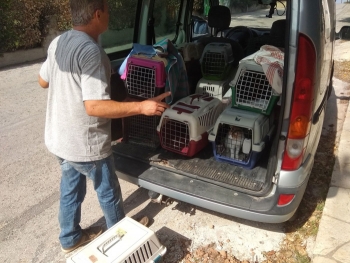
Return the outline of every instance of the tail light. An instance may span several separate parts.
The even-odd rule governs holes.
[[[278,201],[278,206],[284,206],[290,203],[291,203],[295,196],[294,194],[280,194]]]
[[[314,46],[311,40],[303,34],[299,34],[297,59],[296,72],[294,86],[294,91],[290,119],[289,128],[284,156],[283,155],[282,169],[287,170],[295,170],[299,168],[303,160],[305,149],[307,145],[312,118],[312,110],[314,94],[314,88],[316,64],[316,54]]]

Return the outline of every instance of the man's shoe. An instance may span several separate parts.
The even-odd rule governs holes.
[[[145,216],[138,220],[139,223],[147,227],[149,223],[149,218],[146,216]]]
[[[80,239],[74,246],[67,248],[65,248],[61,247],[61,249],[64,253],[68,253],[88,243],[96,238],[103,233],[102,227],[98,226],[94,226],[96,227],[92,227],[85,229],[82,230],[82,234]]]

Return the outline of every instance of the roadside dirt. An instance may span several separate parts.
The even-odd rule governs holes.
[[[335,66],[334,77],[335,77],[346,82],[350,83],[350,61],[335,61]]]
[[[281,245],[278,251],[271,250],[263,253],[265,259],[261,261],[238,260],[235,256],[230,254],[227,251],[216,249],[223,245],[212,243],[192,251],[189,248],[188,240],[178,240],[170,246],[171,248],[164,259],[164,263],[175,263],[180,253],[181,263],[273,263],[278,262],[289,263],[304,263],[311,262],[310,253],[307,246],[308,242],[314,242],[317,233],[329,186],[335,161],[335,154],[338,146],[336,142],[336,128],[331,125],[324,127],[325,132],[321,136],[313,168],[307,188],[300,206],[294,217],[284,224],[286,236]],[[334,77],[346,82],[350,82],[350,61],[336,61],[335,66]],[[348,101],[343,102],[348,104]]]
[[[228,254],[227,251],[216,249],[219,244],[214,243],[197,249],[194,251],[188,251],[188,247],[185,242],[177,242],[176,246],[177,254],[179,249],[183,249],[184,259],[180,262],[185,263],[271,263],[275,262],[292,263],[311,262],[307,249],[307,243],[309,238],[311,239],[315,237],[318,231],[319,222],[321,217],[330,182],[335,159],[334,151],[335,147],[335,132],[332,127],[329,127],[329,131],[327,135],[321,137],[318,148],[316,158],[308,186],[305,193],[299,209],[292,220],[288,221],[284,225],[286,236],[282,243],[279,251],[270,250],[264,253],[265,260],[261,261],[247,261],[249,260],[240,261],[233,255]],[[177,262],[174,257],[169,255],[176,250],[174,249],[169,251],[164,263],[173,263]]]

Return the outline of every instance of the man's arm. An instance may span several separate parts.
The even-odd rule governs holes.
[[[143,102],[119,102],[111,100],[90,100],[84,101],[85,109],[88,115],[91,116],[107,118],[119,118],[131,116],[141,114],[149,116],[156,115],[160,116],[165,110],[171,106],[161,101],[167,96],[171,95],[171,92],[166,92],[154,98],[142,101]]]
[[[43,88],[48,88],[49,86],[49,82],[47,82],[41,78],[40,74],[39,77],[39,81],[38,79],[39,85]]]

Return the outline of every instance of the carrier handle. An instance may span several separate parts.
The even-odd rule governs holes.
[[[105,253],[113,246],[120,241],[123,236],[124,235],[115,234],[117,235],[115,235],[108,239],[103,243],[100,246],[101,251],[103,255],[108,256]]]

